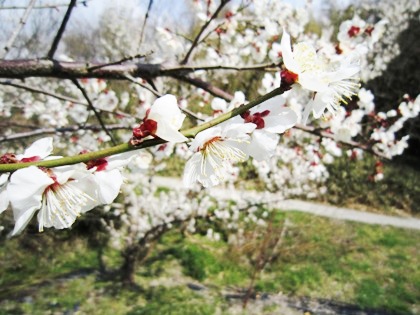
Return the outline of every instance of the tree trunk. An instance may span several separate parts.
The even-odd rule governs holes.
[[[134,286],[135,285],[135,281],[134,277],[138,259],[139,251],[138,243],[134,245],[129,247],[124,251],[123,255],[124,261],[120,269],[120,273],[121,281],[122,281],[124,285],[130,286]]]

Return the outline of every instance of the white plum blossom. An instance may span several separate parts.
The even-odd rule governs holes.
[[[184,142],[188,140],[183,134],[178,131],[181,127],[186,116],[181,111],[178,106],[175,96],[168,94],[157,99],[148,111],[142,124],[138,127],[133,129],[133,134],[135,138],[142,138],[150,135],[155,136],[170,142]]]
[[[0,163],[9,163],[30,162],[34,162],[39,161],[44,159],[50,155],[53,149],[53,141],[52,137],[46,137],[36,141],[30,146],[25,150],[23,154],[16,155],[12,154],[5,154],[2,156],[0,156]],[[0,213],[7,209],[9,202],[9,197],[7,191],[7,186],[10,174],[9,173],[5,173],[0,175]]]
[[[217,97],[216,97],[212,100],[211,105],[212,110],[213,108],[213,114],[216,115],[227,112],[231,109],[230,107],[224,99]]]
[[[244,147],[249,144],[250,138],[249,134],[256,128],[256,125],[251,123],[241,124],[230,123],[213,127],[198,133],[190,145],[190,150],[195,153],[187,162],[184,172],[183,180],[185,187],[191,187],[194,183],[198,181],[205,187],[215,186],[225,179],[226,173],[230,170],[232,163],[243,162],[248,158]]]
[[[355,94],[359,87],[358,78],[354,77],[360,70],[359,64],[355,61],[354,56],[350,56],[337,64],[332,63],[328,64],[318,56],[315,48],[311,45],[304,42],[296,44],[292,48],[289,34],[284,30],[281,42],[283,60],[287,71],[284,75],[288,76],[289,83],[297,82],[305,89],[316,92],[314,96],[307,105],[303,114],[302,122],[306,123],[308,116],[312,112],[315,118],[321,117],[327,108],[333,115],[341,102],[346,102],[345,98],[349,99]]]
[[[95,159],[87,162],[87,169],[91,171],[93,175],[93,179],[97,186],[97,200],[102,204],[110,204],[118,196],[123,180],[123,176],[121,173],[120,168],[125,166],[138,155],[137,152],[131,151],[103,158]]]
[[[42,232],[45,227],[54,227],[57,229],[69,228],[74,222],[78,216],[99,204],[96,198],[96,186],[92,178],[92,174],[87,171],[81,171],[74,168],[66,167],[58,169],[48,169],[44,170],[34,166],[29,167],[17,170],[11,175],[10,182],[7,188],[8,193],[12,207],[15,221],[15,225],[12,235],[17,235],[24,229],[38,210],[39,231]]]
[[[245,123],[253,123],[256,125],[256,129],[252,132],[250,145],[246,147],[247,153],[257,160],[264,160],[269,158],[274,155],[279,138],[278,134],[282,133],[294,126],[297,122],[298,117],[293,110],[284,106],[286,101],[283,96],[279,95],[264,102],[241,115]]]
[[[388,23],[388,20],[385,19],[378,22],[374,25],[368,24],[357,15],[355,15],[352,20],[345,21],[340,25],[338,35],[337,33],[337,38],[340,43],[339,47],[341,51],[354,50],[361,54],[367,54],[370,49],[372,49],[373,45],[381,38],[385,31],[385,27]]]

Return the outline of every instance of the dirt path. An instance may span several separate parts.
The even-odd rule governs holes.
[[[208,189],[209,194],[214,197],[223,200],[227,199],[234,200],[244,200],[248,199],[266,202],[275,207],[287,211],[298,211],[340,220],[347,220],[369,224],[386,225],[402,228],[420,230],[420,219],[408,217],[398,217],[359,211],[351,209],[338,207],[312,202],[296,200],[284,200],[280,193],[272,193],[251,191],[235,190],[227,188],[216,188]],[[182,183],[179,178],[154,177],[152,181],[160,186],[162,186],[177,190],[183,187]]]

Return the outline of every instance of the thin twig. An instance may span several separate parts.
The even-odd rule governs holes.
[[[47,55],[48,60],[49,59],[53,59],[53,57],[58,47],[58,45],[65,30],[67,24],[71,15],[72,11],[76,4],[77,0],[71,0],[65,15],[58,31],[54,39],[51,47]]]
[[[69,97],[51,92],[43,90],[24,84],[15,83],[8,81],[0,81],[0,85],[3,85],[10,86],[30,91],[30,92],[37,93],[45,95],[50,96],[63,101],[67,101],[75,104],[79,104],[81,105],[88,106],[88,104],[79,100]]]
[[[227,101],[231,101],[234,97],[230,94],[219,88],[211,84],[200,79],[194,78],[188,76],[176,75],[172,75],[172,77],[178,80],[188,83],[192,85],[200,88],[215,96],[219,97]]]
[[[102,119],[99,113],[94,106],[88,95],[86,91],[80,84],[76,79],[72,79],[72,81],[81,92],[88,103],[89,104],[89,108],[93,111],[96,117],[102,128],[105,132],[110,138],[114,146],[115,144],[116,146],[116,142],[112,135],[106,127],[106,126],[102,120]]]
[[[207,71],[208,70],[227,70],[244,71],[255,70],[266,71],[270,69],[274,70],[279,71],[279,64],[273,63],[266,63],[264,64],[259,64],[247,66],[236,66],[214,65],[195,65],[187,66],[181,65],[183,66],[172,67],[164,70],[168,70],[170,69],[171,72],[182,71],[186,71],[191,72],[203,70]]]
[[[127,80],[137,85],[138,85],[154,94],[155,96],[160,97],[163,95],[159,93],[159,92],[153,89],[142,83],[137,81],[134,77],[128,74],[124,74],[126,75],[123,75]]]
[[[67,101],[76,104],[89,107],[89,104],[85,102],[80,101],[80,100],[63,95],[47,91],[23,84],[15,83],[8,81],[0,81],[0,85],[12,86],[13,87],[19,88],[30,91],[31,92],[41,94],[55,98],[63,101]],[[140,118],[126,113],[121,111],[112,111],[101,109],[96,109],[102,112],[104,112],[109,114],[121,116],[126,117],[132,117],[140,119]]]
[[[280,235],[277,231],[273,231],[273,223],[269,221],[264,238],[263,242],[261,245],[257,260],[254,265],[254,268],[251,276],[251,280],[244,297],[242,306],[244,310],[254,290],[254,285],[258,275],[265,267],[268,263],[272,262],[277,255],[277,251],[286,233],[286,220],[281,229]]]
[[[74,132],[82,130],[86,130],[99,131],[103,129],[103,127],[99,125],[87,125],[83,126],[77,125],[62,127],[54,128],[42,128],[26,132],[17,133],[12,135],[0,137],[0,142],[10,141],[32,137],[41,135],[61,133],[70,132]],[[120,129],[129,130],[132,128],[126,125],[116,124],[111,125],[106,125],[107,130],[122,130]]]
[[[129,75],[125,75],[126,79],[131,82],[142,87],[147,90],[154,94],[155,96],[159,97],[164,96],[158,92],[139,82],[133,77]],[[186,109],[180,107],[180,110],[187,114],[189,116],[195,119],[200,121],[204,121],[204,119],[198,116],[194,113]]]
[[[140,37],[138,45],[138,51],[140,48],[143,40],[144,32],[149,15],[149,13],[153,4],[153,0],[149,0],[149,4],[145,16],[143,24],[140,35]]]
[[[24,13],[21,19],[20,20],[19,24],[5,45],[3,54],[0,55],[0,58],[4,59],[10,50],[18,35],[22,29],[24,25],[25,25],[30,13],[33,8],[36,1],[37,0],[31,0]]]
[[[92,71],[109,66],[115,65],[119,65],[128,61],[130,61],[136,59],[143,58],[153,53],[153,51],[150,52],[145,54],[137,54],[133,56],[126,57],[114,62],[92,66],[87,68],[87,71]]]
[[[199,41],[201,36],[210,23],[214,20],[223,8],[230,0],[221,0],[221,3],[213,14],[206,22],[202,27],[197,35],[193,41],[193,42],[189,50],[184,58],[180,63],[181,64],[186,64],[192,53],[194,49],[197,45]]]

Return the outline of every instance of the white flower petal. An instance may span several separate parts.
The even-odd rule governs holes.
[[[185,187],[190,188],[198,181],[200,175],[201,153],[197,152],[188,160],[185,166],[183,177],[183,183]]]
[[[42,159],[43,159],[49,155],[50,155],[53,150],[53,138],[51,137],[47,137],[38,140],[34,142],[31,146],[26,149],[22,155],[17,155],[17,159],[27,158],[31,157],[38,156]]]
[[[34,207],[34,206],[39,208],[41,204],[42,195],[45,189],[54,182],[45,172],[34,166],[30,166],[30,167],[18,170],[13,173],[10,179],[10,182],[7,188],[11,204],[12,204],[15,216],[20,216],[20,212],[24,211],[28,208]]]
[[[257,130],[253,132],[251,139],[251,143],[248,147],[248,151],[247,153],[255,159],[259,161],[267,160],[274,155],[278,142],[280,137],[276,134],[264,131],[265,130]]]
[[[96,182],[98,186],[98,191],[99,201],[103,204],[111,204],[118,195],[120,191],[121,186],[123,182],[123,178],[120,171],[118,169],[114,169],[110,171],[105,171],[95,172],[94,176]]]
[[[220,125],[202,131],[197,134],[190,144],[190,150],[194,152],[196,152],[200,147],[203,144],[207,141],[215,137],[220,136],[221,136],[222,130],[220,126]]]
[[[286,68],[290,71],[295,73],[299,73],[300,72],[300,68],[299,66],[294,59],[293,56],[291,45],[291,41],[290,36],[284,29],[281,41],[281,49],[283,61]]]
[[[141,154],[137,151],[129,151],[131,152],[127,152],[111,156],[106,158],[107,163],[106,168],[107,172],[116,168],[125,166],[130,163],[130,161],[134,159]]]
[[[275,133],[282,133],[291,128],[297,123],[298,117],[297,115],[292,109],[288,108],[282,108],[282,112],[275,116],[269,116],[264,119],[265,125],[264,130],[268,132]]]
[[[1,213],[7,209],[9,204],[9,199],[7,191],[7,187],[8,179],[10,174],[8,173],[4,174],[3,173],[0,177],[0,213]]]
[[[318,73],[305,72],[300,75],[298,80],[300,85],[307,90],[320,92],[326,90],[328,87],[328,81],[324,79],[326,77],[322,74]]]
[[[147,119],[154,120],[157,124],[157,130],[155,131],[155,135],[164,140],[171,142],[184,142],[189,139],[184,136],[178,131],[182,126],[184,120],[186,116],[181,111],[178,106],[175,96],[168,94],[157,99],[152,106],[148,114]]]
[[[253,114],[257,112],[262,112],[266,110],[270,110],[270,115],[274,115],[276,114],[283,109],[286,102],[285,98],[281,95],[279,95],[272,98],[271,98],[250,110],[251,114]]]
[[[21,232],[27,225],[36,211],[41,207],[43,194],[46,188],[54,182],[47,174],[35,166],[30,167],[18,170],[12,174],[7,190],[11,205],[12,205],[15,222],[15,226],[12,235],[15,235]]]
[[[166,123],[162,121],[159,121],[157,125],[157,129],[155,133],[158,137],[167,141],[176,143],[180,142],[184,142],[188,140],[188,138],[187,138],[175,128],[169,124]]]
[[[35,205],[34,207],[29,208],[24,211],[20,212],[17,216],[14,211],[15,224],[14,229],[11,234],[13,236],[20,234],[30,221],[35,213],[38,209]]]

